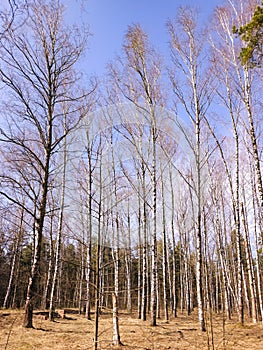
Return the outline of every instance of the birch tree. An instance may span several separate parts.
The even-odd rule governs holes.
[[[163,104],[160,89],[160,70],[161,66],[159,56],[151,47],[148,38],[146,34],[139,25],[129,26],[123,46],[124,54],[124,58],[119,60],[119,66],[111,65],[111,75],[117,88],[126,99],[131,102],[140,113],[145,116],[145,122],[150,127],[151,143],[151,165],[150,169],[152,197],[151,206],[152,233],[151,240],[151,325],[156,327],[157,309],[157,241],[156,237],[157,233],[157,190],[156,167],[156,145],[158,135],[156,121],[156,107]]]
[[[61,253],[61,247],[62,235],[63,225],[64,211],[65,199],[66,177],[67,150],[66,138],[64,138],[63,151],[62,179],[61,188],[60,203],[57,232],[56,245],[55,261],[53,277],[50,296],[49,315],[49,320],[54,321],[55,302],[54,304],[55,291],[56,291],[59,272]]]
[[[256,1],[252,1],[249,5],[241,1],[234,1],[223,7],[217,8],[215,15],[214,27],[216,31],[211,42],[214,53],[215,71],[220,83],[224,78],[225,93],[222,88],[217,91],[218,95],[229,113],[231,120],[233,133],[235,141],[235,181],[231,177],[231,172],[228,168],[229,166],[224,159],[222,148],[219,147],[222,158],[226,169],[227,177],[229,182],[233,206],[236,240],[238,265],[237,279],[238,290],[237,297],[239,320],[242,324],[244,321],[244,308],[243,297],[245,285],[243,279],[244,277],[242,272],[244,261],[241,250],[242,235],[241,230],[240,205],[240,174],[241,134],[244,130],[241,129],[241,123],[245,126],[245,130],[247,130],[251,141],[252,151],[256,171],[260,212],[262,212],[262,181],[258,149],[258,139],[256,133],[256,119],[253,112],[258,109],[257,96],[260,82],[249,69],[248,65],[242,66],[239,59],[240,46],[236,40],[232,28],[236,25],[240,26],[249,17],[251,9],[256,5]],[[247,122],[244,118],[244,110],[246,110],[247,116]],[[243,225],[244,233],[246,227]],[[253,94],[255,98],[252,99]]]
[[[180,8],[176,21],[170,21],[168,25],[171,41],[171,55],[174,68],[170,76],[176,104],[181,104],[187,117],[189,118],[195,130],[195,142],[190,141],[194,156],[194,193],[195,201],[194,212],[196,240],[196,274],[197,296],[199,320],[201,330],[205,332],[204,306],[203,285],[203,244],[202,221],[202,208],[203,204],[202,197],[202,174],[203,160],[201,142],[202,144],[201,133],[201,124],[204,116],[209,106],[213,90],[208,69],[203,67],[202,63],[204,51],[204,33],[198,28],[196,16],[193,9],[186,9]]]

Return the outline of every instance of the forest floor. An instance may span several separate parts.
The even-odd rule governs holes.
[[[203,332],[199,330],[198,318],[196,312],[189,316],[178,314],[178,318],[172,318],[167,322],[160,319],[156,327],[151,327],[148,321],[143,322],[134,316],[120,312],[119,319],[121,341],[124,345],[118,348],[112,346],[112,320],[110,314],[101,314],[99,321],[99,340],[98,349],[147,350],[200,350],[204,349],[217,350],[259,350],[263,349],[263,325],[247,322],[243,327],[234,320],[227,321],[224,328],[222,315],[214,315],[212,320],[213,328],[213,338],[211,330],[211,321],[208,322],[208,332]],[[83,315],[79,315],[71,310],[67,310],[66,319],[58,318],[53,322],[46,320],[44,316],[34,315],[34,329],[26,329],[22,327],[23,311],[15,310],[0,310],[0,350],[45,350],[49,349],[60,350],[87,350],[93,348],[94,320],[86,320]]]

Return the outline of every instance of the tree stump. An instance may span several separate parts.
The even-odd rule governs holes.
[[[65,319],[66,317],[66,311],[64,308],[63,310],[59,310],[57,311],[59,315],[62,319]]]

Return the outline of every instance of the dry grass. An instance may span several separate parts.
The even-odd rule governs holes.
[[[120,324],[121,340],[124,345],[120,348],[123,350],[164,350],[168,349],[177,350],[200,350],[204,349],[229,350],[235,349],[242,350],[258,350],[263,349],[263,326],[259,324],[246,323],[243,327],[233,321],[226,323],[225,341],[223,335],[223,329],[222,316],[213,316],[213,330],[214,348],[212,342],[212,335],[208,323],[208,333],[203,333],[199,331],[198,319],[195,313],[191,316],[179,315],[177,319],[172,319],[168,322],[159,319],[157,327],[151,327],[148,321],[144,322],[122,312],[120,318]],[[64,319],[56,319],[55,323],[44,319],[43,316],[34,316],[34,323],[35,329],[26,329],[21,326],[23,317],[22,311],[0,311],[0,349],[13,350],[42,350],[46,349],[65,350],[85,350],[93,348],[93,337],[94,321],[88,321],[84,317],[77,314],[68,314],[68,318]],[[110,314],[105,314],[100,317],[99,326],[99,349],[112,349],[111,341],[112,335],[112,323]]]

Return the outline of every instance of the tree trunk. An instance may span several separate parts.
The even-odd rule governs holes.
[[[51,221],[50,231],[49,246],[50,248],[48,270],[46,284],[43,296],[42,308],[46,309],[49,308],[49,304],[48,300],[49,298],[48,296],[50,291],[51,279],[53,267],[54,257],[53,247],[52,234],[53,226],[52,222],[53,217],[52,216]]]
[[[197,184],[197,190],[196,194],[197,198],[196,219],[196,237],[197,241],[196,250],[196,278],[197,292],[198,314],[201,331],[206,331],[205,325],[204,312],[203,282],[203,241],[202,237],[201,204],[201,171],[200,148],[200,116],[199,103],[197,97],[197,93],[194,88],[196,115],[195,125],[196,131],[195,130],[196,136],[195,153]]]
[[[114,346],[118,346],[122,345],[121,340],[120,342],[119,324],[118,310],[118,306],[117,299],[115,293],[112,293],[113,314],[113,344]]]
[[[232,121],[234,133],[235,141],[235,159],[236,163],[235,176],[235,187],[236,185],[235,192],[234,210],[235,232],[236,244],[237,264],[237,291],[238,309],[238,313],[239,321],[242,325],[244,322],[244,311],[243,288],[243,278],[242,269],[243,261],[242,257],[241,240],[240,217],[240,191],[239,168],[239,138],[237,128],[237,126],[232,116]]]
[[[81,316],[83,304],[83,286],[85,270],[85,259],[84,240],[84,233],[83,235],[80,250],[81,250],[80,253],[81,257],[80,258],[80,271],[79,290],[79,294],[78,307],[78,311]]]
[[[151,254],[151,264],[152,262],[151,271],[151,326],[156,326],[157,324],[156,320],[157,316],[157,285],[158,271],[157,242],[157,193],[156,170],[156,133],[155,118],[154,111],[151,112],[152,123],[151,128],[152,150],[152,163],[151,174],[152,196],[152,231]]]
[[[99,322],[99,318],[100,294],[100,290],[101,282],[100,284],[101,273],[100,275],[101,270],[100,266],[101,262],[101,222],[103,214],[102,213],[102,166],[101,161],[102,163],[102,157],[100,153],[99,163],[100,161],[99,168],[99,182],[100,186],[99,190],[98,213],[98,223],[97,240],[95,270],[95,314],[94,337],[94,350],[98,350],[98,340]]]
[[[258,295],[258,319],[261,319],[262,324],[263,322],[263,305],[261,277],[260,264],[259,243],[258,230],[259,228],[259,232],[262,232],[262,226],[260,218],[260,213],[257,212],[258,207],[259,208],[257,195],[256,190],[255,176],[251,162],[250,161],[251,181],[251,188],[253,195],[253,211],[254,221],[253,219],[254,226],[253,230],[254,232],[255,252],[256,250],[255,261],[255,265],[256,287],[256,295]]]
[[[164,315],[166,321],[170,320],[169,319],[168,308],[168,300],[167,279],[167,247],[166,226],[166,217],[165,212],[164,183],[163,175],[162,173],[161,179],[162,185],[161,183],[162,191],[162,211],[163,239],[163,251],[162,262],[163,282],[163,295]]]
[[[244,205],[245,204],[241,203],[241,213],[245,236],[244,242],[246,258],[247,267],[247,271],[249,284],[250,295],[251,305],[251,314],[253,323],[257,323],[257,309],[256,290],[255,279],[253,265],[253,261],[249,236],[247,221],[246,221]]]
[[[44,221],[46,212],[47,195],[48,191],[49,181],[49,174],[50,152],[47,153],[45,168],[44,179],[42,185],[41,202],[40,204],[39,217],[35,219],[34,226],[34,245],[33,260],[31,270],[31,274],[29,280],[26,297],[25,310],[23,325],[26,328],[33,328],[33,311],[35,299],[37,298],[37,287],[39,271],[39,268],[41,257],[42,242]],[[49,140],[51,140],[51,127],[49,133]]]
[[[67,151],[67,147],[66,138],[64,139],[63,154],[63,162],[62,177],[61,190],[60,201],[59,216],[57,236],[56,244],[56,248],[55,261],[53,279],[52,283],[50,296],[49,315],[49,320],[52,321],[54,320],[55,304],[54,300],[58,277],[59,271],[60,260],[61,252],[62,230],[63,228],[64,206],[65,198],[66,176]]]
[[[174,189],[173,185],[172,174],[171,168],[170,167],[169,172],[170,187],[171,195],[171,202],[172,200],[171,206],[172,216],[171,221],[171,225],[172,245],[172,279],[171,286],[172,304],[173,316],[177,318],[177,288],[176,284],[177,280],[176,271],[176,254],[175,233],[174,221],[175,209]],[[182,272],[180,272],[180,280],[181,278]]]
[[[86,306],[85,317],[89,320],[91,320],[91,262],[92,264],[91,257],[91,238],[89,236],[90,241],[87,244],[87,249],[86,272]]]
[[[88,219],[87,236],[87,240],[86,263],[86,305],[85,316],[89,321],[91,318],[91,286],[92,256],[91,257],[92,251],[92,232],[93,228],[92,221],[92,192],[93,188],[92,171],[93,171],[92,166],[92,150],[90,146],[90,142],[88,136],[87,137],[88,145],[87,149],[88,159]]]
[[[142,248],[141,229],[141,207],[140,192],[138,195],[138,267],[137,271],[138,275],[138,281],[137,286],[138,290],[137,295],[137,315],[138,319],[142,319],[142,291],[141,293],[142,285]],[[137,178],[139,181],[139,176]]]
[[[130,215],[129,200],[128,202],[128,215],[127,219],[128,223],[128,239],[127,246],[125,250],[126,273],[127,289],[127,309],[128,313],[132,313],[132,298],[131,291],[132,287],[131,283],[131,266],[132,268],[131,259],[131,228]]]
[[[250,128],[250,135],[252,147],[253,157],[255,166],[257,181],[258,190],[259,196],[259,201],[261,210],[261,215],[263,215],[263,185],[260,164],[260,159],[259,155],[257,139],[255,131],[254,122],[251,106],[251,86],[249,74],[248,67],[245,67],[244,72],[245,81],[244,92],[245,93],[244,100],[248,115],[249,124]]]
[[[41,251],[42,237],[44,218],[45,215],[47,188],[45,188],[42,202],[42,207],[40,219],[37,219],[35,226],[36,231],[35,244],[31,274],[29,280],[27,291],[25,307],[25,312],[23,326],[26,328],[33,328],[33,313],[34,303],[37,296],[37,285],[38,281],[39,267],[41,256]]]
[[[143,242],[142,257],[143,261],[142,266],[142,308],[141,312],[142,320],[146,322],[147,306],[148,299],[147,297],[148,293],[148,289],[147,287],[148,283],[147,270],[148,263],[147,258],[148,247],[147,232],[147,212],[146,203],[145,172],[144,165],[142,164],[143,168],[142,169],[142,180],[143,202]]]

